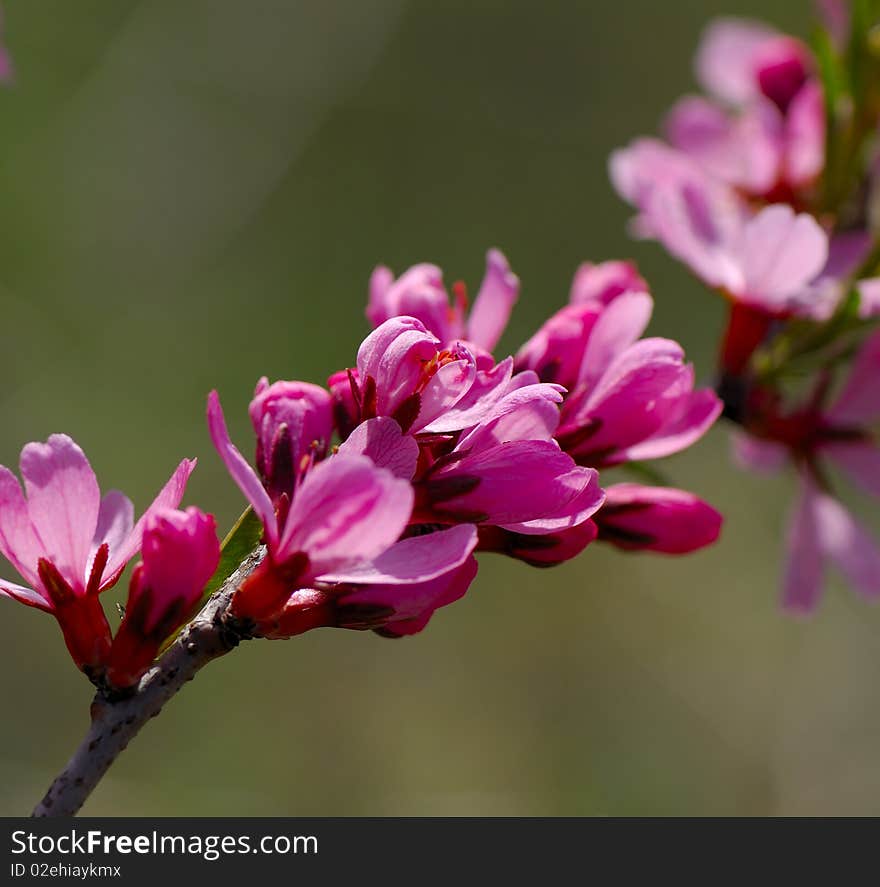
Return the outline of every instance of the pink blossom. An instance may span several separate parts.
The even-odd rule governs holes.
[[[401,540],[412,514],[414,491],[405,476],[411,473],[412,440],[387,416],[370,420],[340,448],[339,453],[311,467],[292,494],[292,500],[286,513],[276,513],[260,479],[231,442],[216,392],[211,393],[208,410],[209,426],[215,447],[235,480],[263,522],[268,546],[268,557],[236,593],[231,613],[254,624],[258,633],[279,636],[278,619],[293,594],[299,590],[313,588],[328,590],[355,585],[416,585],[434,580],[462,566],[476,543],[476,530],[468,526]]]
[[[164,641],[187,620],[219,563],[220,551],[214,519],[194,507],[184,511],[161,509],[150,514],[143,528],[142,563],[137,566],[132,576],[123,620],[113,641],[108,660],[107,679],[111,685],[120,688],[133,686],[148,669]]]
[[[624,292],[648,292],[647,282],[640,275],[634,263],[625,261],[613,260],[599,263],[584,262],[576,269],[570,292],[569,300],[570,304],[593,303],[608,304]]]
[[[135,525],[132,502],[119,491],[109,491],[102,499],[95,475],[81,448],[67,435],[54,434],[44,443],[28,443],[21,453],[20,468],[25,487],[24,494],[14,473],[0,465],[0,550],[31,587],[0,581],[0,594],[51,613],[58,619],[70,651],[78,667],[93,669],[101,665],[109,647],[109,631],[96,596],[116,582],[128,561],[139,552],[144,525],[157,510],[178,506],[196,460],[183,460],[158,496]]]
[[[734,440],[738,464],[761,472],[776,471],[789,461],[799,469],[800,493],[789,530],[787,563],[783,588],[783,603],[786,608],[805,613],[814,609],[820,597],[825,566],[833,562],[860,593],[871,598],[880,595],[880,551],[865,530],[834,495],[825,478],[823,462],[830,463],[849,476],[860,490],[880,497],[880,448],[873,429],[880,416],[880,334],[874,334],[863,346],[841,391],[827,404],[817,403],[815,395],[807,404],[791,412],[765,415],[759,427],[750,427],[751,435],[740,435]]]
[[[716,510],[690,492],[670,488],[646,486],[634,483],[619,483],[606,489],[606,503],[594,519],[598,527],[599,538],[626,550],[648,550],[676,555],[690,553],[715,542],[721,530],[722,517]]]
[[[248,410],[257,438],[256,465],[266,487],[273,499],[295,487],[295,480],[313,459],[323,458],[326,454],[333,431],[333,404],[330,394],[321,387],[307,383],[282,381],[270,384],[264,376],[257,384],[255,394]]]
[[[404,315],[415,317],[446,346],[457,341],[464,341],[472,346],[475,353],[492,351],[503,333],[519,291],[519,280],[511,271],[507,260],[500,251],[493,249],[487,253],[485,275],[469,315],[463,288],[457,286],[455,302],[451,304],[443,282],[442,271],[433,264],[415,265],[395,280],[392,272],[384,266],[377,267],[371,278],[367,317],[375,328],[392,318]]]
[[[453,344],[449,349],[442,349],[440,341],[415,317],[399,316],[385,321],[365,339],[358,351],[356,380],[361,421],[381,415],[394,418],[404,430],[414,433],[428,425],[457,403],[469,390],[476,377],[476,361],[471,352],[460,343]]]

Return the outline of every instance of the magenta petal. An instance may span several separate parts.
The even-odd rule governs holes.
[[[723,403],[711,389],[700,389],[682,398],[678,416],[665,424],[654,434],[628,449],[622,454],[626,461],[641,461],[662,458],[684,450],[701,438],[717,420],[723,409]]]
[[[648,550],[670,554],[682,554],[691,553],[715,542],[721,530],[722,517],[716,510],[693,494],[678,489],[648,486],[632,483],[623,483],[608,487],[605,504],[596,517],[599,528],[599,538],[626,550]]]
[[[212,391],[209,396],[207,413],[210,435],[214,446],[232,477],[264,525],[268,542],[275,543],[278,538],[278,526],[273,505],[258,476],[231,441],[217,391]]]
[[[709,24],[702,35],[695,62],[697,78],[706,91],[731,104],[742,105],[759,93],[755,65],[759,50],[778,34],[761,23],[735,18],[719,18]]]
[[[299,553],[307,554],[310,564],[309,575],[314,576],[341,570],[359,562],[374,559],[398,540],[412,514],[413,492],[409,483],[376,466],[365,456],[351,455],[341,458],[333,457],[319,464],[308,473],[297,492],[281,538],[273,555],[279,563]]]
[[[116,581],[127,563],[140,550],[145,523],[153,513],[161,509],[173,509],[179,505],[183,497],[188,480],[196,465],[196,460],[183,459],[170,478],[135,525],[126,539],[114,549],[111,548],[108,561],[101,584],[102,589],[110,586]]]
[[[820,541],[817,511],[817,493],[811,482],[805,479],[788,528],[782,595],[782,604],[785,609],[794,613],[809,614],[815,609],[821,596],[824,578],[824,553]]]
[[[337,455],[341,457],[360,455],[370,458],[378,467],[387,469],[396,477],[408,480],[414,476],[419,454],[419,446],[411,435],[403,433],[398,423],[393,419],[386,417],[379,417],[369,420],[358,426],[344,443],[339,446]]]
[[[100,503],[100,493],[94,472],[80,447],[68,435],[54,434],[44,443],[28,443],[22,451],[20,466],[28,502],[28,513],[49,558],[76,590],[82,590],[89,553],[97,522]]]
[[[409,431],[415,433],[430,425],[437,419],[441,419],[448,410],[457,404],[473,385],[476,375],[476,363],[474,357],[464,346],[459,344],[455,352],[463,355],[463,359],[450,361],[438,367],[420,394],[420,405],[418,414]]]
[[[142,546],[143,570],[139,587],[151,592],[143,630],[149,635],[172,607],[184,615],[192,609],[219,564],[220,550],[214,518],[193,507],[184,511],[162,508],[151,511],[144,523]]]
[[[835,423],[861,425],[870,423],[880,418],[880,333],[876,332],[869,337],[860,350],[853,364],[847,381],[830,412],[830,417]]]
[[[473,525],[463,524],[449,529],[402,540],[393,545],[373,560],[342,571],[336,571],[318,576],[316,582],[330,583],[399,585],[432,580],[459,566],[470,556],[477,542],[477,531]]]
[[[498,249],[492,249],[487,254],[485,274],[470,314],[467,325],[467,339],[489,352],[494,349],[507,325],[510,315],[519,293],[519,279],[513,274],[505,257]]]
[[[429,581],[407,585],[369,586],[346,594],[342,600],[343,606],[359,606],[391,608],[395,612],[380,629],[383,635],[394,637],[413,635],[424,629],[435,611],[441,607],[450,605],[464,596],[477,573],[478,565],[475,557],[469,556],[463,564]]]
[[[581,525],[595,514],[602,506],[605,500],[605,492],[599,487],[599,475],[594,469],[578,467],[572,470],[571,475],[574,484],[585,482],[580,493],[570,500],[561,503],[557,513],[529,521],[504,525],[503,529],[525,535],[545,535],[562,531]]]
[[[18,480],[12,472],[4,466],[0,466],[0,551],[26,580],[34,585],[38,585],[37,566],[38,559],[44,556],[43,546],[31,522],[28,512],[27,504]]]

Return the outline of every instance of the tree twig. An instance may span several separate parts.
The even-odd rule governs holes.
[[[234,592],[262,560],[263,552],[262,548],[248,557],[217,591],[156,664],[141,680],[134,693],[116,701],[99,691],[91,705],[91,727],[65,768],[54,781],[33,812],[34,817],[72,816],[79,810],[119,755],[149,720],[159,714],[166,703],[205,665],[235,648],[242,638],[222,620]]]

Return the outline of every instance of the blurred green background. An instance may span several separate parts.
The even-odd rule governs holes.
[[[808,32],[809,4],[793,0],[653,2],[282,0],[5,0],[5,30],[19,76],[0,96],[0,288],[2,360],[0,463],[14,466],[23,443],[63,429],[82,443],[105,489],[119,486],[143,508],[184,454],[201,458],[186,501],[214,511],[225,529],[243,507],[207,439],[203,416],[206,391],[220,388],[235,439],[251,448],[245,407],[258,376],[319,380],[355,360],[370,270],[380,260],[398,270],[427,259],[476,288],[487,247],[501,246],[523,281],[522,297],[503,344],[511,351],[566,297],[570,276],[581,259],[635,257],[658,298],[652,331],[681,339],[707,380],[723,308],[655,247],[627,240],[627,209],[613,196],[604,171],[609,150],[656,126],[664,109],[692,84],[690,60],[702,24],[719,12],[760,15],[801,34]],[[673,480],[724,507],[728,525],[721,545],[692,558],[626,556],[595,546],[576,562],[545,572],[486,556],[469,596],[438,615],[424,635],[397,643],[354,632],[318,631],[289,642],[254,642],[207,669],[128,749],[84,809],[93,815],[757,814],[880,813],[880,615],[834,583],[816,619],[793,623],[776,609],[779,547],[792,480],[745,477],[729,466],[723,428],[664,467]],[[85,731],[91,688],[70,664],[53,620],[36,611],[0,600],[0,815],[27,813]]]

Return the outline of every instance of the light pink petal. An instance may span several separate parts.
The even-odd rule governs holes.
[[[4,466],[0,466],[0,551],[26,580],[34,585],[38,585],[37,566],[39,558],[44,556],[43,546],[31,522],[28,512],[27,504],[18,480],[12,472]]]
[[[648,292],[648,284],[640,275],[635,264],[627,261],[612,260],[596,264],[585,262],[578,267],[572,282],[569,298],[569,304],[588,303],[609,304],[622,294],[629,291]]]
[[[48,612],[53,612],[53,605],[38,592],[30,588],[21,586],[4,579],[0,578],[0,597],[6,597],[32,607]]]
[[[880,278],[870,278],[858,282],[857,286],[859,294],[859,317],[866,320],[880,316]]]
[[[722,402],[711,389],[702,389],[683,396],[678,417],[665,424],[651,436],[622,453],[626,461],[641,461],[662,458],[681,451],[689,447],[702,437],[717,420],[723,408]]]
[[[634,483],[621,483],[608,488],[605,504],[595,518],[599,531],[599,538],[626,550],[649,550],[669,554],[686,554],[700,549],[715,542],[719,536],[723,518],[715,509],[689,492],[671,488],[646,486]]]
[[[825,559],[820,540],[817,512],[817,492],[809,479],[803,479],[802,486],[788,529],[782,593],[782,606],[792,613],[809,614],[814,610],[821,596],[824,579]]]
[[[360,455],[370,458],[378,467],[387,469],[398,478],[410,480],[415,472],[419,454],[419,446],[411,435],[403,433],[395,420],[387,417],[378,417],[367,421],[358,426],[344,443],[339,446],[337,455],[341,457]]]
[[[767,441],[759,439],[740,431],[732,431],[731,436],[732,454],[734,462],[744,470],[750,470],[764,474],[772,474],[778,472],[789,462],[789,451],[784,445],[771,441]]]
[[[125,566],[141,548],[142,537],[145,524],[152,514],[161,509],[174,509],[181,503],[189,477],[197,464],[197,460],[184,459],[179,464],[170,478],[134,526],[127,538],[115,548],[111,547],[108,561],[101,584],[101,590],[116,582]]]
[[[467,338],[488,351],[492,351],[498,342],[507,325],[510,315],[519,293],[519,279],[513,274],[505,257],[498,249],[492,249],[487,254],[485,275],[469,316],[467,327]]]
[[[825,161],[825,106],[821,87],[818,83],[812,82],[802,87],[791,103],[786,118],[786,177],[789,183],[797,187],[803,187],[814,182],[824,169]]]
[[[709,24],[702,35],[695,62],[696,77],[706,91],[725,101],[735,105],[742,105],[759,93],[755,65],[758,51],[778,33],[760,23],[736,18],[719,18]]]
[[[813,499],[816,524],[822,552],[834,562],[857,592],[869,599],[880,597],[880,551],[870,536],[839,501],[823,493],[817,493]]]
[[[835,461],[840,467],[853,481],[859,490],[880,497],[880,448],[874,442],[861,442],[859,443],[838,443],[822,446],[822,452]]]
[[[711,174],[750,193],[761,195],[769,191],[777,181],[783,156],[783,120],[777,108],[768,101],[760,99],[755,101],[741,114],[732,114],[700,96],[681,99],[673,108],[666,121],[667,134],[673,146],[694,158]]]
[[[582,385],[594,385],[616,357],[637,341],[647,328],[653,311],[653,301],[650,295],[644,292],[628,292],[618,297],[602,311],[592,328],[582,357],[577,382]]]
[[[447,362],[438,368],[420,394],[419,412],[416,419],[408,430],[412,433],[416,433],[441,418],[465,396],[475,381],[477,369],[474,357],[463,345],[458,344],[455,351],[463,355],[463,359]]]
[[[789,205],[777,204],[763,209],[746,225],[738,251],[744,274],[743,300],[771,310],[783,310],[786,306],[786,298],[794,294],[818,275],[826,264],[828,256],[828,236],[815,219],[807,214],[796,214]]]
[[[851,368],[848,380],[829,413],[830,418],[836,423],[845,425],[850,424],[858,426],[870,423],[880,418],[880,332],[876,332],[869,337],[860,350]]]
[[[372,561],[356,565],[346,570],[323,574],[315,580],[321,583],[345,583],[363,585],[401,585],[432,580],[461,565],[471,554],[477,543],[477,531],[473,525],[464,524],[445,530],[402,540],[394,544]]]
[[[559,410],[563,397],[558,386],[540,383],[514,390],[499,401],[473,430],[462,438],[456,447],[457,451],[476,451],[514,440],[550,440],[558,427],[560,417]]]
[[[274,556],[279,563],[301,552],[309,557],[309,574],[313,576],[340,571],[360,562],[375,559],[400,537],[412,514],[413,492],[409,483],[376,466],[365,456],[351,455],[343,458],[332,457],[310,471],[298,490]]]
[[[106,543],[110,552],[119,551],[132,534],[134,523],[134,508],[131,500],[120,491],[111,490],[102,498],[94,537],[92,541],[87,572],[90,576],[95,554],[101,545]]]
[[[375,268],[371,275],[369,283],[369,299],[366,311],[367,318],[372,326],[376,327],[386,320],[395,313],[387,301],[387,293],[394,281],[393,272],[386,266],[379,265]]]
[[[54,434],[44,443],[29,443],[23,448],[20,466],[28,502],[28,513],[49,558],[76,591],[83,591],[87,562],[100,508],[100,493],[94,472],[80,447],[68,435]]]
[[[232,478],[263,523],[269,543],[274,545],[278,539],[277,521],[273,505],[258,476],[231,441],[217,391],[212,391],[209,396],[207,412],[209,431],[213,444]]]
[[[569,501],[562,503],[557,513],[548,515],[534,520],[504,525],[503,529],[526,535],[545,535],[567,530],[582,524],[594,515],[602,506],[605,500],[605,492],[599,487],[599,475],[594,469],[578,467],[572,470],[572,476],[576,484],[586,481],[578,495]]]
[[[421,429],[424,433],[439,434],[468,429],[479,423],[501,398],[517,387],[539,381],[535,375],[522,373],[517,377],[513,377],[513,358],[509,357],[500,363],[488,369],[478,369],[473,383],[464,396],[435,420]]]

